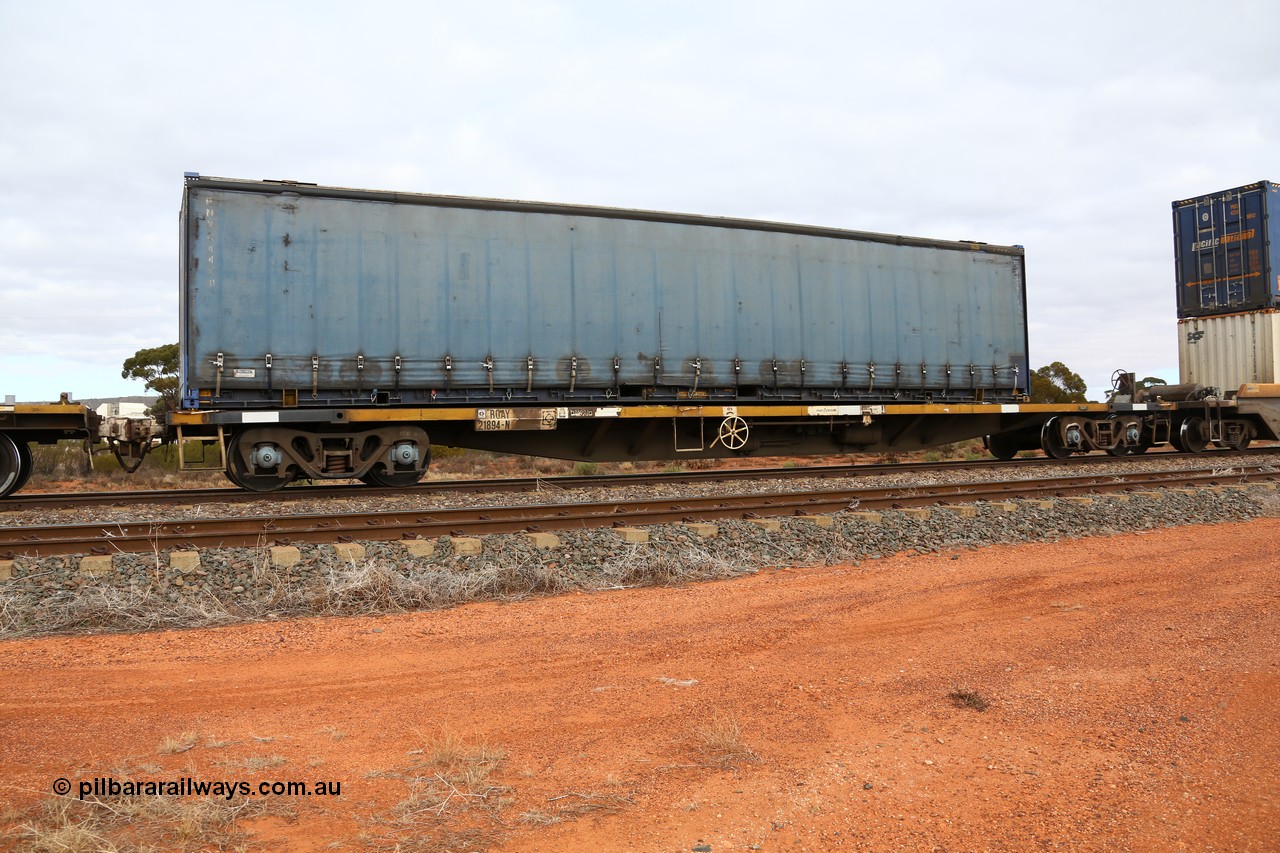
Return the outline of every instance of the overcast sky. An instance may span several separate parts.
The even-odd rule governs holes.
[[[120,379],[120,364],[136,350],[178,340],[178,210],[184,170],[222,177],[289,179],[332,185],[667,210],[1026,246],[1032,366],[1060,360],[1084,376],[1097,399],[1117,366],[1177,381],[1170,201],[1266,179],[1280,180],[1280,5],[1271,0],[1040,3],[680,2],[378,3],[0,2],[0,393],[28,400],[144,393],[142,383]]]

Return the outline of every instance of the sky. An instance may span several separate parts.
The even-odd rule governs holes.
[[[183,173],[697,213],[1026,247],[1031,365],[1062,361],[1086,379],[1092,398],[1101,400],[1116,367],[1177,381],[1171,201],[1280,177],[1280,5],[1271,0],[1081,2],[663,2],[401,2],[40,3],[0,0],[0,393],[25,401],[144,394],[142,382],[120,378],[121,364],[137,350],[178,340],[178,215]]]

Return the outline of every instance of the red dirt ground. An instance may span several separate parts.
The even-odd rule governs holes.
[[[0,652],[0,798],[21,809],[45,796],[56,777],[176,778],[341,781],[343,797],[291,800],[297,816],[256,818],[245,825],[256,845],[281,850],[361,849],[415,839],[426,849],[527,851],[856,850],[1280,850],[1280,549],[1275,518],[1234,524],[789,570],[679,588],[624,590],[384,617],[281,621],[220,629],[5,642]],[[401,817],[412,776],[449,775],[426,764],[446,731],[506,755],[478,784],[418,814]],[[955,705],[947,696],[965,689],[990,701],[985,712]],[[189,732],[200,738],[189,751],[163,755],[161,743]],[[257,756],[278,765],[254,772],[246,762]]]

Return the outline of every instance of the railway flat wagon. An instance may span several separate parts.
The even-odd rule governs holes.
[[[65,395],[58,403],[16,403],[11,396],[0,405],[0,499],[12,493],[24,486],[33,472],[33,458],[29,444],[53,444],[62,439],[98,440],[100,418],[85,406],[72,402]]]
[[[235,180],[187,175],[182,208],[181,344],[184,409],[172,422],[189,436],[217,427],[232,479],[251,488],[274,488],[294,477],[354,477],[389,484],[416,481],[427,464],[430,442],[573,458],[647,459],[702,455],[826,452],[893,444],[902,450],[999,431],[1003,422],[921,422],[921,410],[1015,414],[1029,384],[1023,248],[734,219],[593,207],[332,188],[292,182]]]

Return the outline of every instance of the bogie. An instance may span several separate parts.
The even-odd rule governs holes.
[[[415,425],[396,425],[357,431],[312,430],[277,427],[255,427],[240,430],[232,434],[227,447],[226,474],[233,483],[255,491],[276,491],[294,480],[357,479],[370,485],[405,487],[418,483],[430,462],[430,446],[425,430]]]

